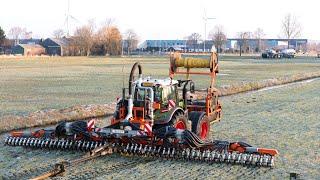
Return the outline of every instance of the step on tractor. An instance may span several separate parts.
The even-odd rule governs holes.
[[[274,167],[274,157],[279,153],[274,149],[254,147],[244,142],[231,142],[220,140],[210,140],[211,125],[220,121],[222,114],[220,101],[218,99],[218,90],[215,86],[216,75],[219,71],[217,53],[212,52],[209,58],[182,57],[178,52],[170,54],[169,78],[159,79],[148,77],[143,77],[142,65],[138,61],[132,67],[127,88],[122,88],[122,97],[117,99],[116,109],[109,125],[105,127],[96,127],[93,119],[88,121],[61,122],[54,128],[37,130],[33,132],[27,131],[13,131],[5,140],[5,144],[13,146],[21,146],[33,148],[54,149],[89,151],[85,156],[75,160],[58,163],[54,166],[53,170],[40,176],[42,178],[54,176],[65,171],[66,167],[101,156],[114,153],[150,158],[154,157],[167,159],[186,160],[227,163],[254,166]],[[208,76],[210,83],[207,89],[197,90],[195,82],[191,79],[191,75],[197,75]],[[177,75],[186,78],[175,79]]]

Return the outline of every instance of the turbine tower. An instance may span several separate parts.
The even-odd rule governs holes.
[[[204,9],[204,18],[203,16],[204,24],[204,39],[203,48],[203,52],[205,52],[206,48],[206,43],[207,29],[207,22],[208,20],[212,20],[217,19],[212,17],[207,17],[206,9]]]
[[[72,20],[79,23],[80,21],[70,14],[70,0],[68,0],[67,9],[67,11],[65,15],[66,19],[65,17],[65,22],[64,24],[66,25],[66,29],[67,37],[70,37],[70,20]]]

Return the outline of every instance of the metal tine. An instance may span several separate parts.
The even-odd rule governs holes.
[[[37,144],[38,140],[37,138],[34,138],[34,140],[32,144],[32,148],[35,148]]]
[[[76,148],[77,150],[81,150],[81,147],[83,142],[82,141],[78,141],[77,147]]]
[[[8,135],[5,139],[5,144],[8,144],[8,142],[10,138]]]
[[[11,145],[12,139],[12,137],[8,137],[7,140],[6,144]]]
[[[16,137],[13,137],[11,141],[11,145],[15,146],[15,141]]]
[[[42,140],[41,145],[40,143],[40,148],[44,148],[45,146],[46,140]]]
[[[36,146],[36,147],[40,147],[42,142],[42,139],[38,139]]]
[[[165,157],[166,153],[166,149],[165,146],[162,150],[162,153],[159,153],[160,158],[161,157]]]
[[[145,155],[147,153],[148,145],[145,145],[142,151],[142,154]]]
[[[34,138],[29,138],[29,141],[26,146],[28,147],[32,147],[33,146]]]
[[[28,138],[23,138],[22,143],[21,145],[24,146],[26,146],[26,143]]]
[[[135,144],[133,153],[136,154],[138,150],[138,144]]]
[[[15,138],[14,141],[14,145],[17,146],[20,139],[21,138]]]
[[[128,152],[132,153],[134,149],[134,144],[131,144],[130,151]]]

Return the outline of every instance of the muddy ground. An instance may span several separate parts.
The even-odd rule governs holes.
[[[249,179],[253,178],[260,179],[288,179],[290,171],[297,173],[304,179],[320,179],[320,123],[319,119],[320,103],[320,81],[316,80],[308,83],[303,83],[277,88],[225,97],[222,99],[224,116],[221,122],[212,126],[212,138],[233,141],[245,141],[252,145],[270,148],[275,148],[279,150],[280,154],[276,159],[276,167],[272,169],[266,168],[261,168],[245,167],[237,165],[217,164],[210,164],[194,162],[167,161],[156,159],[149,159],[133,157],[126,157],[115,155],[102,158],[82,164],[67,171],[63,177],[59,177],[56,179],[86,179],[90,178],[105,179],[126,179],[130,178],[149,179],[210,179],[214,178],[221,179]],[[3,146],[3,141],[0,146],[0,179],[23,179],[31,177],[45,171],[51,165],[58,161],[65,159],[72,159],[80,156],[84,153],[76,152],[50,151],[44,150],[35,150],[18,147]]]

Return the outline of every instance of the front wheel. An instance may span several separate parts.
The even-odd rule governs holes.
[[[186,130],[184,129],[190,130],[190,124],[188,120],[184,114],[182,113],[178,113],[174,114],[170,122],[171,122],[171,125],[177,129],[181,129]]]

